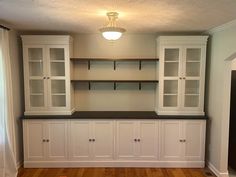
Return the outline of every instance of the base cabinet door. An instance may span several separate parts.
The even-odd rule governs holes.
[[[205,155],[204,157],[205,151],[205,130],[206,122],[202,120],[203,121],[197,121],[191,120],[193,121],[185,121],[184,124],[184,134],[185,138],[184,139],[185,143],[184,160],[189,161],[204,161]]]
[[[90,121],[71,121],[70,128],[70,158],[74,160],[88,160],[92,159],[91,148],[91,126]]]
[[[136,156],[136,141],[137,141],[135,129],[136,129],[136,122],[134,121],[117,121],[116,127],[117,125],[116,132],[116,158],[119,159],[128,159],[126,160],[134,159]]]
[[[66,160],[68,157],[68,121],[63,120],[61,121],[48,121],[46,125],[47,126],[46,130],[47,138],[47,156],[48,160]]]
[[[138,125],[138,131],[139,129],[138,135],[139,133],[138,143],[136,143],[138,146],[138,155],[139,159],[144,160],[157,160],[158,144],[158,122],[156,121],[140,121]]]
[[[114,145],[114,127],[113,121],[94,121],[93,123],[92,121],[93,141],[93,158],[97,160],[109,160],[113,159]]]
[[[182,135],[182,126],[181,121],[175,120],[177,121],[172,120],[168,121],[161,121],[161,150],[160,157],[161,155],[161,160],[166,161],[178,161],[183,159],[183,143],[179,142],[183,140],[181,139]]]
[[[46,150],[44,141],[45,134],[45,130],[44,121],[36,120],[31,120],[29,121],[24,121],[23,123],[24,141],[24,159],[28,161],[40,161],[45,160],[46,156]]]
[[[167,121],[161,121],[161,160],[168,161],[179,161],[204,162],[205,146],[205,137],[206,121],[204,120],[171,120]]]

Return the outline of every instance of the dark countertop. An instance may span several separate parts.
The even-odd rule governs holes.
[[[77,111],[70,115],[31,115],[23,116],[22,119],[200,119],[205,120],[209,118],[206,116],[186,115],[182,116],[178,115],[157,115],[155,111]]]

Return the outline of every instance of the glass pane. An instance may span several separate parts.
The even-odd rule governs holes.
[[[200,62],[187,62],[186,65],[186,76],[195,77],[199,77],[200,75]]]
[[[66,96],[64,95],[53,95],[52,98],[52,106],[57,107],[65,107],[66,105]]]
[[[165,49],[165,61],[179,61],[179,49]]]
[[[29,48],[28,50],[28,54],[29,60],[42,60],[43,58],[43,49],[41,48]]]
[[[51,62],[51,76],[65,76],[65,63],[63,62]]]
[[[164,105],[162,106],[167,107],[177,107],[177,95],[164,95]]]
[[[42,95],[31,95],[30,97],[30,101],[31,107],[43,107],[44,105],[44,96]]]
[[[197,95],[185,95],[185,107],[198,107],[199,103],[199,96]]]
[[[29,72],[30,76],[43,76],[43,63],[41,62],[30,62],[29,65]]]
[[[52,80],[51,82],[51,86],[52,94],[61,93],[65,93],[65,80]]]
[[[64,53],[64,48],[50,48],[50,59],[53,60],[65,60]]]
[[[164,83],[164,94],[177,94],[178,92],[178,81],[176,80],[165,80]]]
[[[185,57],[187,57],[187,61],[200,61],[201,59],[201,49],[192,48],[188,48],[190,49],[187,49],[186,54],[187,52],[187,56]]]
[[[30,93],[33,94],[43,94],[44,92],[44,87],[43,80],[30,80]]]
[[[199,94],[199,80],[186,80],[185,85],[185,94]]]
[[[170,63],[166,63],[165,61],[164,72],[164,76],[168,77],[169,75],[169,77],[174,76],[178,77],[176,76],[178,76],[178,71],[179,67],[178,69],[179,63],[178,62]]]

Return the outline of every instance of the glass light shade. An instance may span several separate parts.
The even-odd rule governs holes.
[[[118,27],[104,27],[100,29],[100,31],[105,39],[114,41],[115,40],[119,39],[125,31],[125,29]]]
[[[106,31],[108,32],[102,32],[102,35],[105,39],[110,40],[118,40],[122,35],[122,33],[120,32],[110,31]]]

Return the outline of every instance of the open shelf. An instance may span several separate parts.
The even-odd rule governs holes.
[[[114,70],[116,70],[116,62],[126,61],[126,62],[128,61],[139,62],[139,70],[143,69],[142,68],[142,62],[156,62],[160,60],[157,58],[70,58],[72,62],[73,61],[87,61],[88,63],[88,69],[90,70],[91,61],[109,61],[114,63]]]
[[[72,83],[76,83],[87,82],[89,83],[89,91],[91,88],[91,83],[114,83],[114,90],[116,90],[116,83],[139,83],[139,90],[141,90],[142,86],[141,84],[144,83],[157,83],[160,81],[156,80],[71,80]]]

